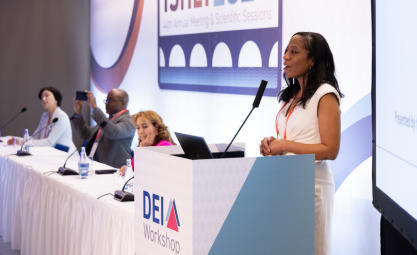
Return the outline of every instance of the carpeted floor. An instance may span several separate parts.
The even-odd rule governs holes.
[[[4,243],[2,238],[0,235],[0,255],[20,255],[20,251],[18,250],[12,250],[10,244],[11,243]]]

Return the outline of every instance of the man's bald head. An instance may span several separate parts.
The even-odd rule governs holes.
[[[129,101],[129,97],[126,91],[125,91],[121,89],[114,89],[109,92],[110,94],[113,91],[118,98],[119,99],[123,101],[126,105],[127,108],[127,106]]]
[[[117,89],[112,89],[108,94],[107,96],[106,111],[108,114],[114,114],[123,110],[126,109],[129,101],[129,97],[125,90]]]

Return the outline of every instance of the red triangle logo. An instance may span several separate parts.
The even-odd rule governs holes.
[[[169,217],[167,226],[168,228],[173,230],[179,232],[178,229],[178,227],[175,214],[174,208],[172,205],[170,215]]]

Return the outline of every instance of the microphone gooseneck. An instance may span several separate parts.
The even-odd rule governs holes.
[[[74,153],[74,152],[78,151],[77,149],[75,150],[69,155],[64,164],[63,167],[59,167],[57,173],[61,175],[77,175],[80,174],[76,171],[72,169],[68,168],[65,167],[67,162],[69,159]]]
[[[70,157],[69,155],[65,162],[63,166],[64,169],[66,165],[66,164],[69,159],[74,153],[75,152],[79,150],[77,149],[73,151],[70,155]]]
[[[259,105],[263,95],[268,82],[269,81],[262,80],[256,95],[255,99],[253,103],[253,106],[250,112],[237,132],[230,143],[229,144],[226,149],[223,153],[220,158],[223,158],[231,145],[236,137],[251,114],[254,109],[259,107]]]
[[[21,111],[10,120],[5,124],[4,125],[0,127],[0,132],[1,134],[1,129],[2,129],[8,125],[10,123],[22,113],[26,111],[28,109],[25,107],[21,109]]]
[[[121,191],[124,193],[125,193],[124,190],[128,182],[134,178],[134,176],[132,177],[128,180],[126,181]]]
[[[36,135],[52,124],[58,122],[58,118],[54,118],[51,122],[51,123],[47,125],[43,128],[31,136],[27,141],[23,142],[21,148],[17,153],[16,155],[23,156],[25,156],[32,155],[28,152],[24,152],[22,151],[24,144],[25,144],[30,140]]]

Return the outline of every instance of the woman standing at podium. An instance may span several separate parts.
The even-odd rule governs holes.
[[[131,119],[131,123],[136,127],[139,140],[139,147],[158,146],[167,146],[176,145],[173,140],[168,130],[168,128],[163,122],[162,118],[154,111],[149,110],[147,111],[141,111],[136,114],[132,115]],[[124,175],[125,171],[125,165],[120,170],[120,174]],[[132,168],[134,168],[134,158],[132,158]]]
[[[285,51],[284,60],[284,78],[288,86],[279,93],[278,98],[281,104],[277,110],[275,125],[277,137],[264,138],[260,145],[260,153],[265,156],[304,154],[315,154],[315,255],[331,255],[331,235],[333,204],[335,189],[333,175],[327,160],[335,160],[339,151],[341,134],[340,105],[340,98],[344,96],[339,89],[338,83],[335,74],[335,67],[332,53],[328,44],[324,37],[318,33],[306,32],[300,32],[293,35]]]

